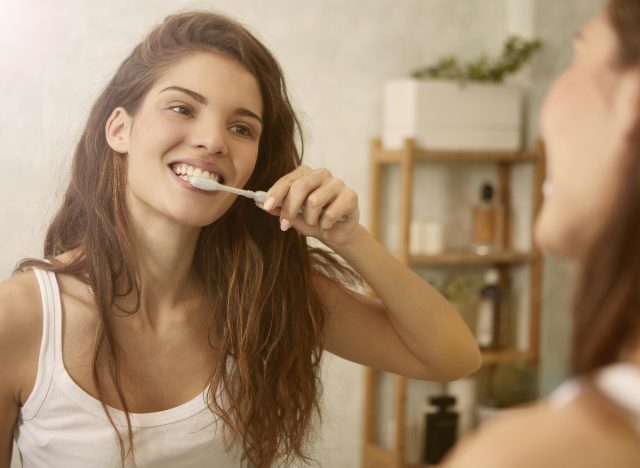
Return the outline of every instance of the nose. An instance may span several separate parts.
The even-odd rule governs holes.
[[[225,126],[207,119],[204,119],[193,127],[190,136],[190,144],[194,147],[209,154],[226,154],[228,149],[226,139],[226,130]]]

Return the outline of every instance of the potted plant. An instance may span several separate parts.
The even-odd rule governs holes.
[[[540,40],[526,40],[517,36],[509,36],[505,42],[501,55],[493,59],[485,55],[463,65],[455,56],[444,57],[434,65],[413,71],[411,77],[391,81],[385,86],[383,104],[383,145],[388,148],[400,148],[406,138],[413,138],[418,146],[432,149],[518,150],[521,146],[522,88],[517,85],[505,83],[505,78],[517,72],[541,46]]]

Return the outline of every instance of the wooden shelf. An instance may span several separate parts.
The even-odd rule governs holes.
[[[394,451],[385,449],[379,446],[370,444],[364,446],[363,468],[383,468],[393,466],[397,466],[397,455]]]
[[[458,150],[432,150],[416,148],[413,155],[415,161],[432,162],[481,162],[492,163],[501,162],[508,163],[531,162],[537,160],[540,156],[538,152],[534,151],[480,151]],[[380,164],[392,164],[401,163],[406,156],[406,149],[384,149],[379,147],[374,149],[373,155],[374,161]]]
[[[507,264],[527,263],[538,259],[539,254],[534,252],[503,251],[490,253],[481,255],[471,251],[450,251],[435,255],[410,255],[409,259],[411,266],[436,266],[459,265],[484,265]]]
[[[508,283],[510,269],[513,265],[524,264],[530,269],[528,303],[529,332],[527,350],[509,349],[482,352],[483,367],[492,373],[499,364],[522,360],[537,363],[539,352],[539,341],[542,267],[543,257],[534,245],[530,251],[517,251],[512,248],[509,213],[511,202],[512,180],[511,176],[513,164],[532,163],[534,171],[531,194],[533,204],[532,217],[538,212],[542,204],[542,187],[545,177],[546,167],[544,143],[540,142],[530,151],[440,151],[417,148],[411,139],[405,140],[403,147],[397,150],[383,149],[379,138],[371,141],[371,232],[377,239],[381,239],[381,228],[382,194],[385,182],[383,175],[386,166],[394,165],[399,168],[400,195],[399,206],[399,237],[397,257],[403,264],[411,267],[430,266],[471,266],[478,265],[496,266],[502,282]],[[413,218],[414,174],[416,165],[423,162],[466,163],[494,163],[497,167],[497,191],[500,203],[505,207],[506,218],[502,224],[500,235],[506,250],[480,255],[471,251],[447,251],[437,255],[414,255],[410,253],[410,226]],[[420,464],[409,464],[405,461],[407,396],[407,378],[396,375],[393,379],[393,396],[394,432],[390,435],[394,445],[389,448],[379,446],[376,438],[378,394],[376,369],[366,368],[363,423],[362,468],[425,468]]]
[[[522,351],[514,349],[504,349],[506,350],[486,351],[482,352],[483,365],[504,363],[518,361],[522,360],[533,361],[537,358],[535,356],[532,352],[526,351]]]

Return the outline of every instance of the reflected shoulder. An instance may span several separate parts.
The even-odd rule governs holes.
[[[459,468],[471,466],[479,468],[504,468],[517,466],[521,468],[608,468],[614,466],[621,468],[640,466],[640,440],[625,427],[611,418],[603,417],[587,396],[581,395],[572,402],[562,407],[556,407],[546,402],[512,411],[508,414],[490,422],[461,442],[444,466],[446,468]]]

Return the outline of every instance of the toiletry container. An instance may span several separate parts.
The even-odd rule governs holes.
[[[481,186],[479,201],[473,208],[473,247],[477,254],[486,254],[502,247],[500,240],[500,224],[502,220],[502,215],[501,210],[495,199],[495,191],[493,186],[489,183],[485,183]]]
[[[409,250],[412,255],[435,255],[441,253],[444,249],[444,240],[442,223],[435,221],[412,221],[410,228],[410,241]]]
[[[500,276],[497,269],[490,269],[485,274],[483,287],[479,290],[480,301],[478,307],[476,326],[476,338],[479,344],[482,349],[497,349],[500,345],[501,306],[503,293],[499,285]]]
[[[423,462],[427,464],[436,464],[440,462],[455,443],[457,439],[458,429],[458,413],[449,408],[455,405],[456,400],[453,396],[444,395],[442,396],[431,397],[429,401],[434,409],[426,414],[425,419],[425,438]]]

